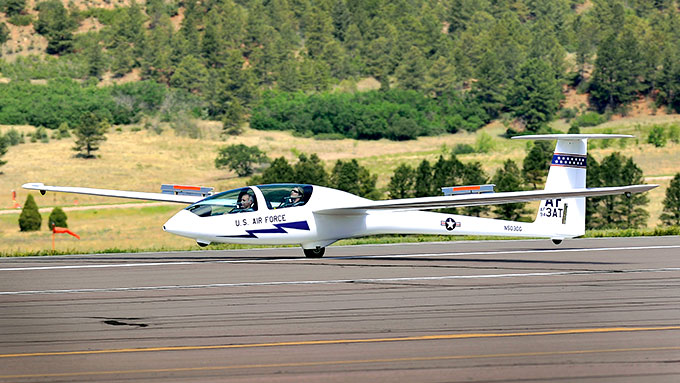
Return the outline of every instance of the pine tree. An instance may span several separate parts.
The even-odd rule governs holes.
[[[109,127],[108,121],[91,112],[87,112],[81,116],[77,126],[75,127],[74,134],[76,138],[75,145],[72,150],[80,152],[75,156],[85,158],[96,158],[91,152],[98,151],[100,142],[106,141],[105,134]]]
[[[426,160],[422,160],[418,167],[416,171],[414,188],[415,193],[415,197],[433,196],[432,187],[432,169],[430,163]]]
[[[331,187],[341,190],[367,198],[375,198],[379,197],[379,193],[375,187],[377,179],[377,175],[371,175],[369,171],[364,167],[359,165],[355,158],[346,162],[339,160],[336,163],[330,176],[330,183]]]
[[[170,82],[172,86],[183,89],[193,93],[201,93],[208,81],[209,75],[208,71],[198,58],[191,55],[186,55],[179,64],[176,70],[172,76]]]
[[[671,225],[680,226],[680,173],[676,173],[669,186],[666,191],[665,198],[663,202],[663,212],[660,218],[664,225]]]
[[[493,182],[496,186],[496,190],[500,192],[518,191],[522,190],[522,180],[520,176],[520,171],[516,163],[511,160],[506,160],[504,163],[502,168],[498,169],[493,179]],[[526,212],[524,208],[525,203],[508,203],[494,206],[494,212],[498,218],[516,221],[521,220]]]
[[[393,175],[390,179],[388,187],[390,198],[408,198],[413,196],[414,192],[413,188],[414,184],[415,172],[413,168],[406,164],[400,164],[395,170]]]
[[[586,229],[595,229],[603,226],[602,219],[597,215],[604,197],[588,197],[586,200]],[[600,164],[589,153],[587,156],[586,187],[590,188],[601,187],[602,185],[602,180],[600,176]]]
[[[552,150],[549,142],[545,141],[536,141],[526,157],[524,158],[522,172],[525,184],[532,184],[534,189],[537,189],[539,184],[541,184],[546,176],[550,167]]]
[[[4,0],[0,2],[0,12],[4,12],[8,18],[13,17],[11,16],[22,14],[26,6],[26,0]]]
[[[53,226],[66,228],[68,227],[67,222],[67,217],[64,211],[59,207],[55,207],[49,216],[48,221],[48,229],[52,229]]]
[[[19,223],[20,231],[36,231],[40,230],[42,219],[37,205],[32,195],[29,193],[23,207],[19,219]]]
[[[637,228],[642,227],[646,224],[649,214],[643,206],[649,203],[649,198],[643,193],[636,193],[629,197],[616,195],[602,197],[601,202],[597,208],[597,213],[599,220],[597,228]],[[603,159],[600,165],[599,174],[602,186],[621,186],[635,184],[641,184],[644,182],[642,170],[633,162],[632,158],[623,157],[620,153],[616,152]]]
[[[10,32],[5,22],[0,22],[0,47],[6,43],[9,40],[10,36]],[[1,52],[0,55],[1,57]]]
[[[85,54],[87,59],[88,73],[89,76],[101,79],[101,77],[106,68],[105,59],[101,47],[96,39],[92,39],[87,45]]]
[[[663,52],[662,67],[656,74],[656,83],[655,87],[658,91],[656,102],[659,105],[668,105],[668,107],[676,112],[680,112],[680,55],[677,48],[672,44]]]
[[[464,169],[462,181],[463,185],[482,185],[488,183],[488,176],[484,171],[480,162],[472,162],[464,165]],[[483,205],[481,206],[475,206],[465,207],[463,210],[466,215],[474,216],[478,217],[489,212],[490,210],[490,206]]]
[[[641,70],[641,58],[639,44],[633,32],[626,30],[620,33],[613,33],[600,44],[590,85],[590,96],[594,103],[602,110],[608,107],[614,108],[632,101],[637,97],[637,93],[641,88],[640,78]]]
[[[619,227],[628,228],[638,228],[645,227],[650,214],[644,208],[649,202],[649,198],[646,193],[634,193],[629,197],[625,196],[618,196],[621,200],[621,205],[622,221]],[[644,178],[642,170],[636,165],[631,157],[628,157],[621,172],[624,185],[644,184]]]
[[[427,68],[426,60],[421,51],[417,47],[413,46],[404,57],[403,59],[395,71],[395,74],[399,88],[419,91],[423,88],[425,81],[425,76]]]
[[[73,44],[73,33],[77,26],[76,22],[69,16],[68,11],[59,0],[49,0],[36,5],[39,12],[38,19],[34,24],[36,32],[46,37],[48,41],[46,52],[49,54],[61,54],[71,51]]]
[[[506,100],[505,96],[506,74],[502,64],[494,52],[489,51],[484,54],[477,70],[477,77],[478,81],[473,84],[472,89],[472,93],[482,108],[483,108],[490,118],[495,118],[499,116],[505,105]]]
[[[531,59],[523,64],[516,79],[508,94],[508,105],[512,108],[514,115],[523,121],[529,131],[536,132],[550,122],[560,106],[560,102],[563,97],[560,85],[556,79],[555,73],[547,63],[540,59]]]
[[[304,183],[322,186],[328,186],[328,175],[320,158],[315,153],[308,157],[304,154],[300,154],[298,161],[294,166],[294,179],[296,183]]]
[[[456,75],[454,66],[450,63],[446,57],[440,55],[432,64],[425,76],[425,80],[424,87],[427,92],[437,98],[453,90],[456,82]]]
[[[270,166],[266,168],[263,172],[261,176],[261,183],[265,184],[280,183],[290,183],[295,182],[295,172],[293,168],[284,157],[280,157],[275,159],[271,162]]]

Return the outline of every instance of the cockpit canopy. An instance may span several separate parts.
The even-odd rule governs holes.
[[[186,209],[199,216],[204,217],[257,211],[260,205],[256,194],[252,187],[246,187],[235,189],[216,194],[200,201],[186,208]],[[302,184],[272,184],[270,185],[263,185],[256,187],[261,191],[267,209],[270,210],[303,206],[308,202],[313,190],[312,185]]]

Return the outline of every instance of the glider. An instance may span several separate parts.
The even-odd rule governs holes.
[[[38,190],[43,194],[48,191],[181,203],[190,205],[169,219],[163,226],[164,231],[196,240],[200,246],[216,243],[283,245],[297,244],[301,246],[306,257],[315,258],[322,257],[327,246],[341,239],[380,234],[415,234],[490,235],[550,238],[557,244],[566,239],[581,236],[585,231],[585,197],[645,192],[659,185],[639,185],[593,188],[586,188],[587,139],[629,138],[633,136],[604,134],[552,134],[513,137],[514,139],[557,140],[544,190],[505,192],[492,192],[493,185],[477,185],[443,188],[447,195],[441,196],[373,201],[337,189],[305,184],[275,184],[243,187],[211,195],[210,189],[189,186],[163,185],[164,193],[153,193],[74,187],[50,186],[39,183],[27,183],[22,186],[26,189]],[[520,222],[426,211],[435,209],[523,202],[541,201],[535,222]]]

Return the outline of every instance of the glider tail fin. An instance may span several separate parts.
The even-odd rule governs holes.
[[[586,188],[587,150],[587,140],[597,138],[607,139],[612,138],[627,138],[633,136],[623,135],[585,134],[552,134],[548,135],[521,136],[512,138],[542,140],[557,140],[557,142],[550,166],[545,186],[545,191],[565,191]],[[585,233],[585,222],[586,210],[585,197],[578,197],[574,198],[561,198],[542,200],[534,223],[541,231],[553,233],[556,240],[580,236]]]

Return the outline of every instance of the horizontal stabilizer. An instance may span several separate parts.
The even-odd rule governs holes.
[[[631,135],[615,134],[545,134],[543,135],[533,135],[513,136],[512,139],[542,140],[572,140],[595,139],[603,139],[626,138],[635,138]]]
[[[34,190],[38,190],[43,194],[47,191],[70,193],[89,195],[144,200],[191,204],[199,201],[205,197],[200,196],[186,195],[175,195],[169,194],[129,191],[76,187],[52,186],[45,185],[42,183],[28,183],[21,186],[25,189]]]
[[[429,197],[400,199],[381,201],[373,201],[360,205],[318,210],[314,213],[335,215],[350,214],[364,214],[372,210],[428,210],[446,208],[501,204],[542,200],[560,198],[587,197],[644,192],[657,187],[658,185],[644,185],[574,189],[566,191],[548,191],[544,190],[508,192]]]

